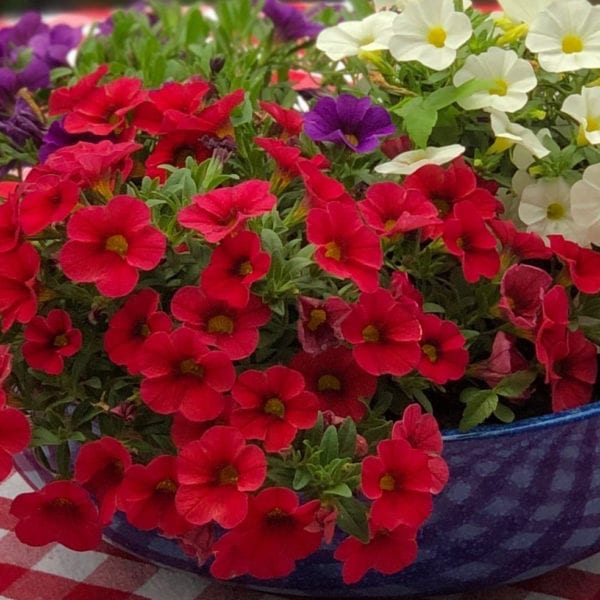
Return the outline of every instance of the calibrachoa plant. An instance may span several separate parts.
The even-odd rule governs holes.
[[[18,495],[11,507],[19,540],[35,546],[57,541],[74,550],[92,549],[118,509],[133,526],[175,539],[216,577],[282,578],[324,544],[341,563],[344,582],[357,583],[370,569],[389,575],[416,560],[418,533],[449,478],[439,427],[471,428],[580,406],[595,399],[600,333],[600,11],[583,0],[527,5],[505,0],[502,12],[487,14],[454,0],[390,0],[305,11],[274,1],[230,0],[208,10],[157,3],[117,12],[86,35],[62,25],[50,29],[31,13],[0,32],[0,378],[0,479],[10,472],[13,456],[29,445],[56,479],[39,491]]]

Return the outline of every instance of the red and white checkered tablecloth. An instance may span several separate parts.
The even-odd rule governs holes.
[[[251,591],[211,581],[205,578],[152,565],[106,543],[95,551],[75,552],[56,544],[33,548],[21,545],[12,532],[16,521],[9,513],[11,500],[17,495],[32,490],[19,474],[14,473],[0,485],[0,600],[289,600],[280,596]],[[600,600],[600,553],[577,564],[517,585],[498,589],[436,598],[436,600]]]

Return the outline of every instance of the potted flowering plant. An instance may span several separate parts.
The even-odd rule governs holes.
[[[355,1],[350,12],[326,6],[311,14],[275,1],[234,0],[208,10],[153,3],[139,11],[121,11],[92,29],[69,64],[67,55],[79,42],[79,32],[60,26],[50,29],[32,14],[0,32],[0,136],[2,173],[0,215],[0,405],[0,475],[9,473],[13,456],[29,445],[47,473],[45,486],[13,500],[17,537],[29,545],[59,542],[77,551],[94,548],[111,522],[120,542],[132,545],[132,529],[142,532],[138,549],[158,544],[176,566],[204,567],[217,578],[247,577],[252,585],[317,594],[429,593],[535,574],[597,548],[598,497],[593,458],[599,447],[595,392],[599,335],[600,245],[600,11],[583,0],[524,8],[506,0],[502,14],[490,15],[453,0]]]

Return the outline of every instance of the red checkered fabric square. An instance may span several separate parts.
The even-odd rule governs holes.
[[[288,600],[282,597],[244,590],[228,585],[209,581],[205,578],[152,565],[104,542],[96,551],[77,553],[54,543],[38,548],[26,547],[19,542],[13,531],[16,521],[9,513],[11,500],[20,493],[31,491],[28,484],[15,473],[0,485],[0,600]],[[571,567],[560,569],[536,579],[499,589],[436,598],[436,600],[600,600],[600,553]]]

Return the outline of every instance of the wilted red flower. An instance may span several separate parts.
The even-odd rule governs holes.
[[[549,235],[548,237],[550,244],[552,250],[556,255],[568,268],[571,280],[580,291],[587,294],[597,294],[600,290],[600,253],[590,248],[583,248],[576,243],[565,239],[559,235]]]
[[[11,327],[15,320],[20,323],[28,323],[37,312],[37,299],[35,288],[40,265],[40,257],[33,245],[27,242],[23,242],[10,251],[0,253],[0,316],[3,334]]]
[[[89,442],[81,446],[76,458],[74,470],[74,480],[91,493],[98,503],[100,520],[103,525],[109,524],[117,508],[117,491],[124,478],[125,471],[132,465],[131,455],[120,441],[108,436],[104,436],[98,440]]]
[[[353,345],[354,358],[365,371],[373,375],[391,374],[396,375],[403,375],[415,368],[421,357],[419,342],[422,334],[421,326],[416,316],[417,310],[413,300],[395,300],[388,291],[381,288],[370,294],[361,294],[357,303],[351,306],[351,313],[342,323],[341,327],[344,338]]]
[[[236,428],[224,426],[214,426],[203,434],[199,440],[194,441],[182,448],[177,459],[179,480],[181,484],[176,497],[176,505],[179,512],[196,525],[202,525],[214,520],[224,528],[236,527],[246,516],[248,511],[248,492],[257,490],[264,482],[266,475],[266,459],[261,449],[254,445],[247,445],[243,436]]]
[[[24,186],[24,191],[19,208],[19,221],[24,233],[30,235],[37,233],[53,223],[61,221],[67,217],[75,207],[79,199],[79,186],[73,182],[53,174],[48,174],[27,182]]]
[[[13,466],[12,456],[21,452],[28,446],[31,436],[30,426],[27,417],[19,410],[15,408],[4,407],[5,400],[4,393],[0,388],[0,481],[3,481],[11,473]],[[2,384],[2,356],[0,353],[0,387]]]
[[[249,290],[252,283],[262,278],[269,270],[271,259],[269,254],[261,250],[260,238],[256,233],[248,231],[242,231],[234,235],[224,238],[212,253],[209,265],[203,271],[201,277],[201,286],[208,291],[211,297],[223,300],[235,307],[243,307],[247,305],[249,298]]]
[[[266,452],[275,452],[283,449],[290,445],[298,429],[308,429],[315,424],[318,414],[318,401],[314,394],[306,390],[304,378],[298,371],[276,364],[263,372],[249,369],[240,374],[232,389],[232,395],[238,406],[232,412],[230,419],[233,426],[238,428],[246,438],[263,440]]]
[[[504,272],[500,285],[500,298],[498,306],[503,316],[520,329],[529,330],[535,329],[541,312],[543,294],[552,286],[552,278],[545,270],[526,264],[516,264],[511,266]]]
[[[361,369],[356,362],[350,349],[341,346],[334,348],[330,348],[321,353],[311,354],[304,352],[297,353],[292,359],[289,366],[298,371],[304,376],[306,383],[306,389],[314,393],[319,401],[319,407],[322,412],[328,410],[341,417],[352,417],[356,422],[360,421],[366,412],[367,403],[375,393],[377,385],[377,378]]]
[[[424,314],[418,318],[422,329],[422,337],[420,342],[421,352],[421,358],[416,368],[421,375],[440,385],[450,380],[458,380],[464,375],[469,359],[469,354],[465,347],[466,342],[457,325],[450,321],[441,319],[434,314]]]
[[[367,191],[365,199],[357,204],[367,224],[381,236],[389,237],[440,223],[437,209],[420,190],[405,187],[393,182],[381,182],[370,185]]]
[[[320,547],[322,535],[320,529],[310,530],[310,525],[315,521],[320,502],[316,500],[300,505],[297,494],[288,488],[272,487],[262,491],[255,497],[251,497],[247,516],[240,524],[220,538],[213,547],[215,558],[210,570],[213,576],[223,579],[227,579],[241,575],[248,574],[259,579],[269,579],[286,576],[294,570],[296,561],[307,557]]]
[[[542,316],[537,329],[535,340],[536,355],[539,362],[546,366],[547,380],[548,383],[548,367],[552,361],[550,357],[553,352],[553,347],[565,342],[565,334],[569,321],[569,302],[566,290],[560,285],[555,285],[544,293],[542,300]]]
[[[482,276],[489,278],[494,277],[500,268],[500,262],[499,255],[496,249],[497,241],[495,237],[487,228],[485,222],[471,202],[464,201],[454,206],[453,216],[445,221],[443,227],[443,239],[449,252],[460,258],[465,279],[470,283],[474,283]]]
[[[303,128],[303,120],[302,116],[298,111],[284,108],[273,102],[259,101],[260,108],[269,114],[275,121],[281,130],[278,134],[279,139],[285,140],[291,137],[294,137],[300,134]]]
[[[213,243],[219,242],[228,235],[237,230],[250,218],[269,212],[274,206],[277,198],[269,192],[269,183],[261,180],[249,180],[234,186],[216,189],[201,195],[197,195],[192,198],[194,204],[184,208],[179,212],[178,220],[181,225],[200,232],[208,242]]]
[[[170,414],[179,410],[190,420],[205,421],[215,419],[224,409],[224,401],[222,393],[231,389],[235,379],[235,371],[231,361],[224,352],[210,351],[203,342],[199,332],[186,327],[181,327],[171,332],[157,332],[152,334],[143,346],[140,369],[144,376],[140,388],[141,398],[151,409],[160,414]]]
[[[369,541],[365,543],[354,537],[350,536],[341,542],[335,552],[334,557],[343,562],[342,574],[344,583],[349,584],[358,582],[368,570],[373,569],[385,575],[390,575],[398,572],[413,562],[417,557],[416,529],[401,525],[391,530],[384,528],[371,526],[371,536]]]
[[[362,466],[361,487],[365,496],[373,501],[371,506],[370,519],[377,527],[392,529],[402,524],[415,528],[421,525],[432,512],[432,501],[430,491],[432,487],[432,478],[429,468],[429,455],[423,451],[413,448],[406,439],[397,438],[379,442],[377,446],[377,456],[368,456],[363,459]]]
[[[4,383],[10,374],[12,366],[12,356],[9,345],[0,345],[0,409],[4,407],[6,402],[6,391],[3,389]]]
[[[411,282],[407,273],[403,271],[394,271],[391,278],[390,287],[390,292],[393,298],[406,301],[408,299],[412,300],[419,309],[421,309],[423,305],[423,297],[422,295]]]
[[[104,347],[111,361],[118,365],[126,366],[129,373],[137,375],[140,371],[140,363],[142,346],[150,335],[158,331],[171,331],[171,321],[168,315],[162,311],[158,311],[159,297],[158,293],[150,288],[146,288],[128,298],[122,307],[110,319],[108,329],[104,337]]]
[[[510,220],[490,219],[488,224],[500,242],[502,247],[502,256],[504,262],[512,263],[514,261],[533,259],[549,259],[552,255],[552,250],[547,246],[542,238],[536,232],[522,232],[517,230],[515,224]]]
[[[96,284],[99,292],[109,297],[117,297],[129,294],[135,287],[139,279],[138,270],[150,270],[157,266],[165,253],[166,239],[163,233],[150,224],[151,216],[149,207],[141,200],[130,196],[122,195],[116,197],[105,206],[91,206],[79,209],[70,219],[67,228],[68,241],[64,244],[59,256],[59,261],[65,275],[76,282],[88,282]]]
[[[208,295],[200,286],[186,286],[177,290],[171,304],[171,311],[174,316],[188,326],[196,330],[199,339],[207,345],[216,347],[226,353],[230,359],[235,360],[247,357],[255,350],[259,339],[259,327],[267,323],[271,316],[271,310],[257,295],[250,294],[247,303],[241,307],[235,307],[222,300],[216,299]]]
[[[126,470],[124,478],[117,491],[117,507],[125,513],[129,523],[141,530],[150,530],[158,528],[165,534],[169,536],[176,536],[182,534],[191,529],[193,525],[189,522],[176,510],[175,503],[176,494],[180,485],[176,470],[177,457],[168,455],[160,455],[152,460],[146,465],[134,464]]]
[[[39,315],[32,318],[24,329],[25,342],[22,347],[23,357],[30,367],[43,371],[50,375],[58,375],[64,370],[64,357],[69,357],[78,352],[82,344],[82,334],[80,330],[72,327],[70,315],[66,311],[59,309],[52,309],[45,318]]]
[[[177,537],[177,541],[180,547],[186,555],[195,559],[199,565],[203,565],[213,555],[212,551],[215,539],[215,527],[213,523],[209,523],[205,525],[195,527]]]
[[[324,270],[338,277],[351,279],[362,291],[374,291],[379,283],[379,271],[383,262],[383,254],[378,236],[362,222],[357,210],[339,202],[329,202],[324,209],[312,208],[307,216],[306,233],[308,241],[317,247],[314,256],[315,261]]]
[[[350,311],[349,305],[337,296],[331,296],[325,300],[321,300],[304,296],[299,296],[298,301],[299,318],[297,327],[298,331],[298,338],[305,352],[313,354],[338,345],[343,341],[340,329],[340,324]]]
[[[10,513],[19,519],[14,530],[17,537],[21,542],[33,546],[42,546],[52,542],[57,542],[75,551],[82,551],[94,549],[100,544],[102,528],[97,509],[87,492],[77,484],[71,481],[53,481],[37,491],[18,495],[11,504]]]

